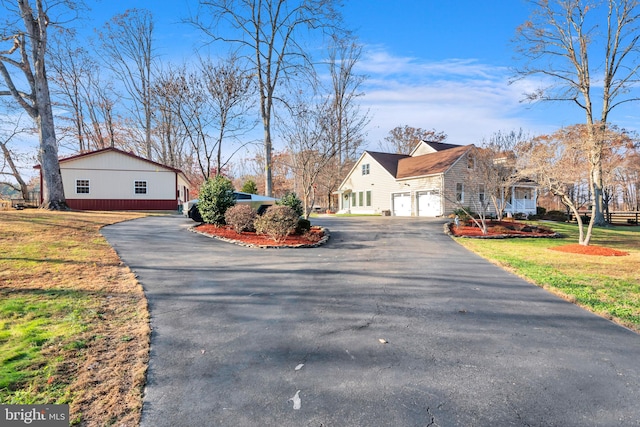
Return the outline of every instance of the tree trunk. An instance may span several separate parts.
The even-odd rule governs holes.
[[[272,145],[270,128],[269,117],[263,117],[264,131],[264,141],[265,163],[265,195],[268,197],[273,197],[272,180]]]
[[[36,120],[40,139],[40,153],[41,169],[43,177],[43,187],[41,190],[43,197],[43,203],[42,208],[54,210],[64,210],[68,209],[66,201],[59,163],[56,137],[47,81],[45,76],[41,79],[37,79],[36,84],[37,89],[36,96],[39,107],[39,116]]]
[[[48,20],[41,0],[36,1],[38,15],[34,17],[30,4],[24,0],[20,0],[19,5],[27,33],[31,39],[31,55],[33,59],[33,70],[31,86],[35,96],[35,101],[33,106],[27,110],[36,123],[40,140],[40,150],[39,155],[41,163],[41,170],[43,181],[41,192],[43,196],[43,203],[41,207],[53,210],[64,210],[68,209],[65,197],[64,190],[58,158],[58,150],[49,89],[45,65],[46,53]],[[29,75],[28,64],[25,63],[23,70],[28,77]],[[26,49],[25,45],[20,49]]]
[[[599,161],[596,166],[593,167],[592,172],[593,189],[592,190],[593,194],[594,214],[594,225],[599,226],[607,226],[608,224],[604,215],[604,203],[602,183],[602,165]]]

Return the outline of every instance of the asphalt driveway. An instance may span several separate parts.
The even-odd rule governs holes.
[[[318,219],[313,222],[330,228],[332,236],[328,244],[316,249],[250,249],[214,240],[186,230],[194,222],[175,216],[145,218],[105,227],[102,232],[128,266],[137,273],[148,298],[152,321],[151,357],[142,418],[142,427],[187,426],[640,426],[640,336],[562,300],[502,270],[465,250],[442,233],[442,221],[408,218],[371,217]]]

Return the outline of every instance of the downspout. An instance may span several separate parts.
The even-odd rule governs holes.
[[[441,186],[440,184],[441,192],[440,197],[441,211],[441,215],[444,216],[446,215],[446,211],[445,192],[445,175],[441,173]]]
[[[178,178],[178,172],[174,172],[175,182],[175,187],[174,185],[175,191],[175,201],[177,209],[179,210],[179,205],[180,205],[179,201],[180,187],[179,189]]]

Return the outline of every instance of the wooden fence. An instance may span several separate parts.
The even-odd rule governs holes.
[[[608,223],[614,225],[640,225],[640,211],[610,211],[609,213],[605,213],[605,216]],[[589,218],[591,214],[591,211],[579,211],[582,217],[584,222],[585,217]],[[575,222],[575,219],[573,215],[570,215],[570,220]]]
[[[606,215],[608,223],[615,225],[640,225],[640,211],[631,211],[627,212],[619,211],[617,212],[610,212]]]

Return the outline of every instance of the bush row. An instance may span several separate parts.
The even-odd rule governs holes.
[[[289,235],[294,233],[305,234],[310,230],[310,222],[302,217],[302,203],[294,193],[288,193],[274,206],[269,207],[263,215],[258,215],[256,211],[248,205],[236,205],[231,181],[221,176],[216,176],[215,178],[207,180],[200,189],[198,208],[204,222],[219,225],[228,224],[238,233],[245,231],[254,231],[260,234],[266,235],[277,242],[284,240]]]

